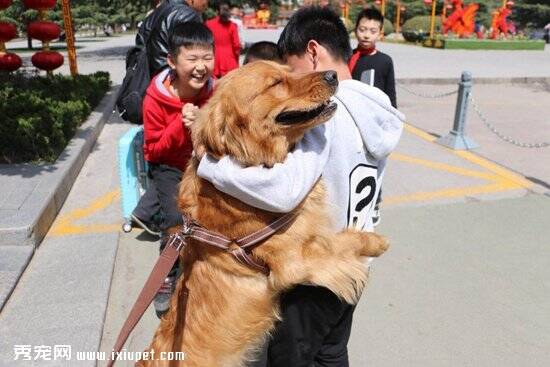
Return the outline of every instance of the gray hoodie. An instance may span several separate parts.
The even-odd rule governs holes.
[[[224,157],[218,161],[207,154],[201,161],[198,170],[199,176],[213,183],[216,188],[252,206],[268,211],[285,213],[291,211],[300,204],[321,175],[328,192],[328,202],[334,215],[335,230],[348,227],[369,231],[373,229],[372,216],[375,203],[380,190],[388,155],[395,149],[401,135],[403,127],[404,115],[391,106],[389,98],[380,90],[352,79],[341,81],[334,100],[338,105],[335,115],[326,123],[308,131],[292,152],[288,154],[284,162],[271,168],[261,167],[243,167],[230,157]]]

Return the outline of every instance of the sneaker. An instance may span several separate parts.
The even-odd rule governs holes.
[[[375,226],[379,225],[381,220],[380,217],[380,210],[378,205],[375,205],[374,212],[372,217],[373,225]]]
[[[136,215],[132,214],[131,215],[132,224],[134,227],[138,227],[143,229],[150,234],[156,236],[160,237],[161,233],[159,227],[154,223],[144,221],[139,218]]]
[[[153,302],[156,314],[159,319],[167,312],[170,306],[170,301],[171,297],[175,290],[176,278],[175,276],[168,276],[156,294]]]

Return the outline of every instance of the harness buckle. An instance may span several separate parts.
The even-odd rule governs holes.
[[[170,246],[175,247],[178,252],[183,248],[186,244],[185,238],[184,238],[178,233],[171,235],[167,246]]]

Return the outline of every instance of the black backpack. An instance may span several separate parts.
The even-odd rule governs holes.
[[[140,45],[132,48],[127,52],[126,59],[126,74],[124,78],[116,100],[116,106],[122,119],[135,124],[143,124],[143,114],[142,110],[143,100],[148,86],[151,80],[151,76],[148,59],[147,50],[145,46],[149,40],[150,32],[147,36],[137,33],[140,38]],[[174,8],[174,4],[166,3],[160,7],[151,16],[155,16],[154,24],[151,29],[161,25],[162,22]]]
[[[143,124],[143,119],[142,108],[144,95],[151,79],[149,68],[147,52],[145,46],[135,46],[128,51],[126,58],[126,73],[119,91],[116,102],[116,106],[120,114],[121,118],[135,124]]]

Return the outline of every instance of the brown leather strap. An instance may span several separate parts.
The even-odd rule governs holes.
[[[130,334],[137,324],[154,298],[178,257],[180,250],[187,245],[186,237],[190,237],[207,244],[228,251],[241,263],[264,274],[269,275],[269,269],[265,264],[251,257],[247,250],[251,250],[253,246],[266,239],[288,224],[295,218],[297,214],[289,213],[279,218],[260,230],[237,240],[232,240],[218,233],[208,230],[183,215],[183,228],[181,232],[171,235],[168,243],[156,263],[118,336],[113,351],[116,357],[112,359],[110,354],[107,367],[112,367],[119,353]],[[235,243],[238,247],[230,249],[230,243]],[[188,290],[184,289],[186,299]],[[183,306],[186,307],[186,300]]]
[[[245,249],[255,245],[271,236],[278,231],[294,220],[297,214],[295,213],[289,213],[280,217],[276,220],[260,230],[246,236],[235,241],[236,244]]]
[[[186,245],[185,239],[178,234],[172,237],[162,252],[137,299],[117,338],[113,351],[114,353],[109,355],[109,361],[106,367],[112,367],[118,355],[130,334],[137,324],[154,298],[157,292],[172,268],[179,255],[179,251]],[[112,360],[112,354],[116,356]]]

